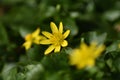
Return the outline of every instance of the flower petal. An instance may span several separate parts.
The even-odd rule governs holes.
[[[39,35],[33,39],[33,42],[37,44],[40,44],[40,41],[46,39],[46,38],[40,35]]]
[[[88,59],[86,66],[88,65],[89,66],[94,66],[95,64],[95,60],[93,59],[89,60]]]
[[[73,65],[77,64],[78,61],[80,61],[79,50],[80,49],[76,49],[72,50],[70,55],[69,56],[70,60],[70,64]]]
[[[50,25],[52,32],[53,33],[58,33],[58,29],[55,23],[51,22]]]
[[[66,47],[68,44],[69,43],[65,40],[64,40],[61,45],[63,46],[61,47]]]
[[[38,36],[40,32],[40,28],[37,28],[32,34],[33,39],[34,38]]]
[[[47,50],[46,49],[44,54],[46,55],[53,51],[55,47],[56,46],[52,45],[48,47]]]
[[[48,39],[43,36],[40,35],[35,38],[37,40],[41,40]]]
[[[89,46],[86,46],[88,45],[83,42],[81,42],[80,48],[82,51],[86,51],[87,49],[87,52],[91,51],[91,49],[89,49]]]
[[[67,30],[63,35],[64,39],[67,38],[70,33],[70,30]]]
[[[42,40],[41,39],[40,44],[47,44],[45,45],[51,44],[50,40],[46,39],[47,40]]]
[[[62,33],[63,31],[63,26],[62,22],[60,22],[59,27],[59,32]]]
[[[40,44],[40,40],[34,40],[33,42],[36,44]]]
[[[27,41],[31,41],[32,39],[32,35],[31,34],[27,34],[25,37],[26,42]]]
[[[77,62],[76,66],[78,69],[82,69],[82,68],[86,67],[86,63],[85,62],[81,62],[81,60],[79,64]]]
[[[59,52],[61,48],[61,46],[56,46],[54,52]]]
[[[103,45],[101,45],[97,47],[94,53],[94,58],[98,58],[96,57],[100,56],[101,53],[105,50],[105,46]]]
[[[28,41],[23,44],[23,45],[27,51],[30,47],[31,47],[32,43],[31,41]]]
[[[53,35],[51,33],[44,31],[41,33],[48,38],[51,38]]]

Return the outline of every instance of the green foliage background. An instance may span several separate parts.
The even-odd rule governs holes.
[[[120,80],[120,49],[118,48],[118,44],[120,44],[120,0],[0,0],[0,80]],[[55,22],[58,25],[60,21],[62,21],[64,26],[64,30],[69,29],[71,30],[70,36],[67,39],[69,43],[68,47],[67,48],[63,48],[61,52],[57,54],[55,53],[50,53],[52,54],[46,56],[44,55],[44,51],[47,47],[48,46],[38,45],[33,45],[33,47],[27,51],[21,46],[24,42],[24,38],[27,33],[33,32],[36,28],[40,27],[43,32],[43,30],[50,31],[50,23],[51,21]],[[96,64],[97,65],[92,68],[88,69],[77,70],[74,66],[70,66],[68,62],[69,62],[68,55],[72,48],[79,46],[78,44],[83,37],[88,44],[92,41],[90,40],[96,39],[99,43],[103,43],[106,45],[106,49],[100,57],[96,60]]]

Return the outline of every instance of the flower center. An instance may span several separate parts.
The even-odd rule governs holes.
[[[60,43],[62,43],[64,39],[62,34],[60,33],[54,33],[50,40],[52,43],[53,44],[57,46],[62,44]]]

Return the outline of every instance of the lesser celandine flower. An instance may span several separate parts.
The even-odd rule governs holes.
[[[27,51],[31,46],[33,44],[31,43],[40,44],[40,42],[43,38],[44,40],[44,37],[40,35],[39,36],[40,30],[40,28],[37,28],[34,32],[26,35],[25,38],[25,43],[24,41],[23,45]]]
[[[42,44],[47,44],[45,45],[52,44],[45,50],[45,54],[48,54],[54,50],[54,52],[59,52],[61,48],[62,47],[60,46],[65,47],[69,44],[68,43],[65,39],[67,38],[70,33],[70,30],[67,30],[64,34],[63,31],[63,25],[61,21],[59,25],[59,30],[57,27],[55,24],[56,23],[51,22],[50,25],[52,32],[53,33],[51,33],[44,31],[41,33],[48,38],[47,39],[40,42]]]
[[[100,56],[100,55],[105,48],[105,46],[104,45],[100,45],[98,46],[96,42],[92,42],[89,47],[88,45],[87,45],[83,42],[82,42],[79,48],[73,50],[69,57],[70,61],[71,66],[72,65],[76,65],[77,68],[80,69],[87,67],[91,67],[95,65],[95,59]]]

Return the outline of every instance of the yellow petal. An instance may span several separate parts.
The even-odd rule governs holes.
[[[93,50],[96,49],[97,45],[97,43],[96,42],[92,42],[89,47],[92,51]]]
[[[99,55],[100,57],[100,55],[102,52],[103,50],[104,52],[105,46],[104,45],[100,45],[100,47],[99,45],[97,49],[96,47],[96,51],[94,52],[94,56],[96,59]]]
[[[35,39],[33,42],[36,44],[40,44],[40,40]]]
[[[31,41],[28,41],[23,44],[23,45],[27,51],[30,47],[31,47],[32,43]]]
[[[80,64],[76,64],[76,65],[78,69],[81,69],[87,66],[86,65],[85,63],[78,63]]]
[[[39,41],[43,39],[47,39],[46,38],[40,35],[39,34],[36,38],[35,36],[35,40],[39,40]]]
[[[88,60],[87,65],[88,66],[94,66],[95,64],[95,60],[94,59],[92,60]]]
[[[118,48],[120,48],[120,44],[118,44]]]
[[[51,44],[50,40],[46,39],[47,40],[42,40],[41,39],[40,44],[47,44],[45,45]]]
[[[79,60],[80,58],[79,53],[79,49],[75,49],[73,50],[72,50],[70,55],[69,56],[70,60],[70,64],[73,65],[77,64],[79,62],[77,61],[81,61]]]
[[[59,27],[59,32],[62,33],[63,31],[63,26],[62,22],[60,22]]]
[[[53,35],[51,33],[44,31],[41,33],[48,38],[51,38]]]
[[[60,46],[56,46],[54,52],[59,52],[61,48]]]
[[[31,34],[27,34],[25,37],[26,42],[27,41],[31,41],[32,39],[32,35]]]
[[[53,51],[55,47],[56,46],[52,45],[48,47],[47,50],[46,49],[44,54],[46,55]]]
[[[40,28],[37,28],[32,34],[33,39],[34,38],[38,36],[40,32]]]
[[[43,40],[48,39],[46,37],[42,36],[41,40]]]
[[[40,36],[35,37],[33,40],[34,43],[36,44],[40,44],[40,41],[47,38],[44,37],[39,35]]]
[[[85,54],[86,50],[87,50],[88,53],[89,51],[90,50],[88,45],[83,42],[82,42],[80,46],[81,52],[82,50]]]
[[[61,47],[66,47],[68,44],[69,43],[65,40],[64,40],[61,45],[63,46]]]
[[[70,33],[70,30],[67,30],[63,35],[65,40],[66,37],[67,38]]]
[[[55,23],[51,22],[50,25],[52,32],[53,33],[58,33],[58,29]]]

